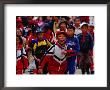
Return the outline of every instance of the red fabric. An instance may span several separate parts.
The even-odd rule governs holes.
[[[30,35],[26,38],[28,43],[30,43],[33,38],[33,35]]]
[[[27,69],[29,65],[28,60],[29,59],[25,57],[23,58],[24,68]]]
[[[31,25],[35,24],[34,23],[34,21],[32,20],[28,20],[28,24]]]
[[[22,20],[19,16],[16,20],[16,22],[22,22]]]
[[[62,62],[61,64],[54,60],[53,57],[54,56],[45,56],[45,57],[41,64],[41,68],[42,70],[47,62],[48,64],[48,70],[49,74],[64,74],[67,68],[67,61]],[[59,68],[60,66],[60,70]]]
[[[94,71],[94,67],[93,56],[93,50],[91,50],[90,52],[89,50],[89,55],[91,63],[90,61],[90,70],[93,71]]]
[[[89,16],[80,16],[81,23],[82,22],[90,23],[89,22]]]
[[[27,69],[29,64],[28,63],[28,58],[26,58],[24,57],[22,62],[21,58],[17,60],[16,69],[16,74],[22,74],[23,72],[24,67],[26,69]]]
[[[21,29],[19,28],[23,29],[23,25],[24,24],[20,23],[16,25],[18,26],[15,28]]]
[[[80,57],[77,57],[77,64],[80,64]]]
[[[17,61],[16,68],[16,74],[22,74],[23,72],[23,64],[21,60],[21,59]]]
[[[68,54],[69,53],[73,53],[73,50],[66,50]]]
[[[93,71],[94,71],[94,64],[92,62],[90,65],[90,70]]]
[[[19,46],[18,44],[17,50],[21,50],[22,48],[22,46],[19,42]]]
[[[83,36],[82,37],[82,43],[84,43],[86,38],[87,32],[82,32]]]
[[[90,50],[89,52],[89,56],[93,56],[93,50]]]
[[[38,74],[38,70],[36,69],[34,69],[33,72],[33,74]]]
[[[53,37],[52,32],[50,29],[43,35],[45,36],[47,40],[51,41]]]
[[[72,50],[66,50],[67,52],[67,56],[71,57],[72,56],[76,56],[76,53]]]

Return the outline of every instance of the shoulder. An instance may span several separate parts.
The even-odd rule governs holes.
[[[74,35],[75,40],[77,37],[78,39],[78,35]]]
[[[88,32],[88,36],[91,37],[93,36]]]
[[[75,36],[77,36],[77,38],[78,38],[82,37],[82,33],[79,34]]]
[[[75,35],[74,38],[74,39],[77,43],[79,40],[77,35]]]
[[[38,42],[36,38],[36,40],[34,39],[32,39],[31,42],[34,43]]]

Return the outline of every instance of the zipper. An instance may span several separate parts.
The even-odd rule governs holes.
[[[58,70],[59,72],[61,68],[61,62],[60,60],[60,64]]]

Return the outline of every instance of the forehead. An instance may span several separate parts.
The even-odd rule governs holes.
[[[59,25],[66,25],[66,23],[62,23]]]
[[[70,28],[66,31],[75,31],[71,28]]]
[[[85,26],[85,25],[80,28],[88,28],[88,26]]]
[[[36,35],[43,35],[43,33],[39,33]]]
[[[80,21],[80,19],[78,18],[76,19],[74,20],[76,21]]]
[[[58,37],[62,36],[65,37],[67,36],[63,34],[59,34]]]
[[[18,30],[17,29],[17,33],[22,33],[22,31]]]

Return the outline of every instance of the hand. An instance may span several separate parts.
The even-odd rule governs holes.
[[[35,57],[37,56],[34,56],[34,59],[38,61],[39,63],[40,61],[41,60]]]
[[[71,50],[67,50],[68,55],[69,54],[74,52],[74,51],[70,49]]]
[[[67,51],[62,51],[61,54],[67,54]]]
[[[41,70],[40,68],[38,71],[38,74],[42,74],[43,72],[42,68]]]

